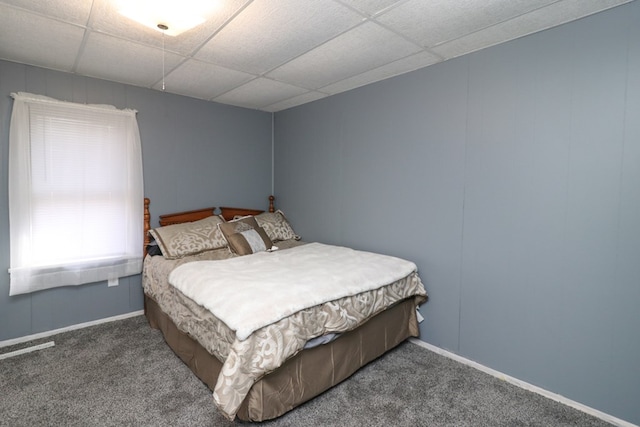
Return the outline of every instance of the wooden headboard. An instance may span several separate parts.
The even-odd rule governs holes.
[[[216,214],[216,207],[210,207],[201,209],[161,215],[159,217],[159,224],[162,226],[196,221]],[[237,216],[256,215],[265,212],[262,210],[228,207],[220,207],[220,213],[227,222]],[[144,243],[143,256],[146,256],[146,248],[150,242],[149,230],[151,229],[150,222],[150,213],[149,208],[150,202],[150,198],[144,198]],[[269,203],[268,212],[274,212],[274,202],[275,198],[272,194],[269,198]]]

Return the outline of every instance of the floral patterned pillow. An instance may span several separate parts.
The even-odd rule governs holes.
[[[153,229],[149,231],[151,235],[158,244],[163,255],[167,259],[176,259],[210,250],[227,247],[227,243],[224,237],[218,228],[218,223],[224,223],[224,219],[220,216],[211,216],[197,221],[179,224],[170,225]]]
[[[273,242],[292,239],[300,240],[300,236],[296,234],[282,211],[278,210],[272,213],[265,212],[255,216],[258,225],[262,227]]]

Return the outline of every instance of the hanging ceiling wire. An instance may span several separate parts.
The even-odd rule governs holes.
[[[165,91],[165,32],[167,31],[169,27],[165,24],[160,23],[156,25],[162,32],[162,91]]]

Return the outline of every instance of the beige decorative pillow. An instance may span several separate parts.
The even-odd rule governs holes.
[[[293,229],[286,218],[283,212],[278,210],[272,213],[265,212],[255,216],[258,225],[262,227],[273,242],[292,239],[300,240],[300,236],[296,235]]]
[[[218,226],[226,240],[231,251],[238,255],[245,255],[265,251],[272,248],[272,243],[264,229],[259,226],[254,217],[248,216],[228,222],[219,224]]]
[[[163,256],[167,259],[176,259],[210,250],[226,247],[227,243],[217,226],[221,223],[224,223],[224,219],[220,216],[211,216],[197,221],[179,224],[170,225],[150,230],[150,233],[158,244],[162,252]]]

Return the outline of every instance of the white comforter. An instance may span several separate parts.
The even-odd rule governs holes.
[[[311,243],[282,251],[266,252],[219,261],[201,261],[184,264],[175,269],[169,276],[169,282],[192,300],[205,307],[237,333],[238,340],[245,340],[253,332],[306,308],[341,298],[376,289],[407,276],[418,269],[414,263],[394,257],[317,243]]]

